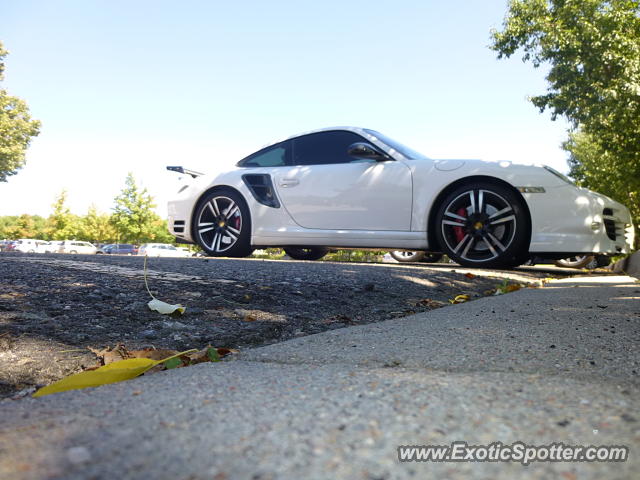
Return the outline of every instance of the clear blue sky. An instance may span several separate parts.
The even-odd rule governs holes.
[[[477,158],[545,163],[566,172],[566,154],[559,148],[567,125],[542,114],[525,99],[546,89],[544,73],[517,58],[499,61],[488,47],[490,29],[500,27],[506,10],[506,0],[432,1],[256,1],[238,2],[218,1],[18,1],[0,5],[1,39],[11,54],[7,57],[4,88],[27,101],[34,117],[42,121],[42,130],[29,151],[27,167],[0,187],[0,215],[27,213],[49,215],[55,195],[66,187],[73,212],[83,215],[91,203],[108,212],[129,170],[156,197],[161,215],[176,178],[163,168],[174,163],[205,171],[235,161],[263,145],[296,133],[325,126],[354,125],[377,129],[434,158]]]

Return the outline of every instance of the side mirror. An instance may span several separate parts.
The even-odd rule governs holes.
[[[348,150],[347,152],[349,156],[359,159],[365,159],[379,161],[385,161],[390,159],[388,156],[370,144],[362,142],[358,142],[349,146]]]

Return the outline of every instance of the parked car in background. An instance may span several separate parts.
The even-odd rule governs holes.
[[[38,253],[59,253],[63,242],[61,241],[48,241],[41,245],[39,245],[38,249],[35,251]]]
[[[138,251],[138,255],[142,255],[158,257],[188,257],[192,255],[188,251],[186,252],[174,246],[169,244],[155,243],[148,243],[140,246]]]
[[[107,244],[98,249],[96,253],[99,254],[108,254],[131,255],[137,255],[138,251],[138,247],[132,244]]]
[[[66,240],[61,243],[59,251],[60,253],[81,254],[96,254],[97,248],[92,244],[88,242],[82,241],[77,241],[75,240],[69,241]]]
[[[0,252],[11,251],[12,251],[13,247],[13,241],[11,240],[4,240],[0,241]]]
[[[41,246],[47,243],[47,242],[43,240],[31,239],[19,239],[14,242],[13,252],[14,251],[25,253],[34,253],[38,251]]]

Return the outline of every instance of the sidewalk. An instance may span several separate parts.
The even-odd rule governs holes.
[[[32,399],[0,402],[0,479],[88,478],[159,479],[293,479],[516,478],[615,479],[638,478],[640,439],[640,284],[630,277],[606,276],[560,280],[540,289],[528,289],[381,323],[332,331],[246,352],[232,361],[174,370],[114,385]],[[472,444],[524,442],[535,446],[561,442],[567,445],[628,445],[631,459],[624,463],[536,463],[526,467],[516,463],[398,463],[398,445],[443,445],[462,440]]]

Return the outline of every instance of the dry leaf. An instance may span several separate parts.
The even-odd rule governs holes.
[[[156,349],[149,348],[145,349],[139,350],[134,350],[129,352],[130,358],[147,358],[153,360],[162,360],[169,357],[174,356],[180,352],[174,350],[164,349]]]
[[[144,280],[145,286],[149,295],[151,296],[152,300],[148,302],[148,306],[151,310],[156,311],[162,314],[171,315],[169,314],[177,313],[181,315],[185,312],[186,308],[180,304],[169,304],[165,302],[158,300],[151,292],[148,286],[147,277],[147,256],[145,256],[144,261]]]
[[[470,273],[466,273],[464,276],[469,279],[472,279],[476,277],[477,276],[473,274],[469,272]]]
[[[422,299],[416,303],[416,306],[422,306],[434,309],[442,307],[447,304],[443,302],[431,299]]]
[[[470,296],[466,294],[459,294],[461,295],[457,295],[454,299],[450,299],[449,302],[452,304],[457,304],[466,302],[470,300]]]
[[[90,347],[88,349],[96,355],[101,361],[102,365],[106,365],[111,363],[125,359],[130,358],[129,352],[121,343],[112,348],[110,347],[100,350],[94,349]]]
[[[181,315],[185,312],[186,308],[180,304],[175,304],[175,305],[167,303],[154,298],[148,302],[148,306],[151,310],[156,311],[162,314],[169,315],[174,313],[178,313]]]

